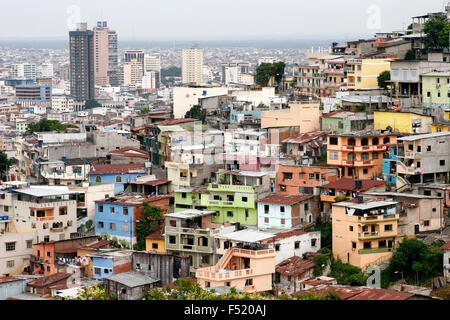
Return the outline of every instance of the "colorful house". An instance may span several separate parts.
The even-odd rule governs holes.
[[[450,109],[446,109],[444,112],[444,120],[432,124],[432,133],[441,132],[446,132],[450,131]]]
[[[260,243],[261,241],[274,236],[269,234],[255,231],[251,232],[245,230],[232,233],[234,237],[228,237],[230,241],[236,241],[240,243],[239,245],[226,249],[223,255],[214,266],[197,269],[196,274],[197,281],[202,288],[210,288],[226,286],[231,287],[248,292],[262,292],[272,290],[272,277],[275,272],[275,249],[266,247],[268,246]]]
[[[421,114],[416,112],[384,111],[374,111],[374,130],[386,130],[389,126],[394,132],[409,133],[431,133],[432,117],[430,116]]]
[[[347,63],[351,68],[350,70],[347,70],[347,86],[348,90],[358,90],[379,89],[378,85],[377,78],[383,71],[390,71],[390,63],[393,59],[377,58],[371,59],[356,59],[348,60]]]
[[[446,109],[450,108],[450,91],[447,89],[450,84],[450,71],[443,71],[441,72],[432,72],[426,73],[422,75],[422,86],[423,106],[426,108],[439,108]]]
[[[164,221],[158,221],[157,225],[155,228],[156,230],[152,233],[146,237],[146,251],[149,251],[159,253],[166,253],[165,246],[165,239],[164,234],[165,226]]]
[[[257,199],[258,211],[258,229],[267,229],[271,228],[278,229],[290,229],[297,226],[315,222],[317,217],[313,215],[314,200],[312,195],[274,195],[258,200]]]
[[[387,201],[367,201],[363,202],[344,202],[334,203],[332,209],[332,251],[335,259],[340,259],[343,263],[347,263],[365,270],[369,265],[373,265],[390,259],[399,239],[398,232],[398,225],[399,215],[396,210],[397,202]]]
[[[137,178],[148,175],[148,170],[144,163],[138,163],[134,164],[92,164],[91,169],[89,174],[90,178],[90,182],[115,183],[115,189],[114,187],[115,194],[121,193],[124,189],[124,182],[136,181]]]
[[[132,270],[132,251],[128,250],[118,249],[99,249],[94,253],[90,253],[85,255],[91,259],[91,263],[92,269],[93,279],[102,280],[107,276],[109,276],[113,274],[117,274],[130,271]]]
[[[342,177],[348,178],[371,179],[382,176],[383,168],[383,154],[389,146],[396,145],[398,134],[396,133],[371,130],[359,131],[346,134],[332,135],[328,135],[327,154],[327,165],[340,168]]]
[[[131,248],[136,244],[136,222],[142,218],[141,210],[144,202],[162,209],[168,211],[170,195],[166,195],[151,197],[147,197],[135,194],[124,194],[119,196],[97,201],[95,203],[95,234],[99,236],[103,233],[108,233],[112,238],[116,237],[118,241],[125,241],[127,246]]]

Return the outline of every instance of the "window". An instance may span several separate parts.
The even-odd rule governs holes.
[[[220,202],[221,198],[219,195],[214,195],[213,199],[214,197],[214,200],[219,200]]]
[[[245,211],[245,218],[247,219],[249,216],[249,212],[247,208]]]
[[[427,97],[431,97],[431,95],[430,91],[427,91]]]
[[[202,263],[207,264],[209,264],[210,260],[210,257],[207,255],[203,255],[201,259]]]
[[[280,212],[283,213],[285,212],[285,207],[284,206],[280,206]]]
[[[378,153],[377,152],[373,152],[372,154],[372,158],[373,160],[378,159]]]
[[[353,226],[349,226],[349,231],[353,231]]]
[[[206,281],[205,283],[205,287],[208,288],[210,288],[210,282]]]
[[[424,220],[424,226],[427,227],[430,225],[430,221],[428,220]]]
[[[281,224],[284,225],[285,223],[285,219],[281,219]]]
[[[367,138],[363,138],[361,141],[361,145],[363,146],[367,146],[368,144],[368,139]]]
[[[51,253],[48,251],[47,253],[47,257],[51,257]]]
[[[369,160],[369,154],[365,152],[366,153],[362,153],[362,160],[365,161]]]
[[[49,242],[50,240],[49,236],[44,236],[44,242]]]
[[[389,225],[385,225],[384,227],[384,231],[392,231],[393,229],[392,225],[390,223]]]
[[[427,152],[431,152],[431,145],[427,146],[426,150]]]
[[[283,172],[283,179],[291,180],[292,178],[292,173]]]
[[[314,247],[316,246],[316,243],[317,239],[311,239],[311,246]]]
[[[445,166],[445,160],[440,160],[440,166]]]
[[[367,232],[368,230],[368,226],[363,226],[362,229],[363,232]]]
[[[381,248],[386,248],[386,240],[379,240],[378,243],[378,247]]]
[[[308,204],[309,203],[305,203],[304,206],[304,211],[307,211],[309,209]]]
[[[129,231],[129,227],[128,224],[124,224],[123,226],[123,230],[124,232],[128,232]]]
[[[169,243],[172,244],[176,244],[176,237],[171,235],[170,237],[169,235]]]
[[[269,213],[269,205],[264,205],[264,213],[267,214]]]
[[[330,160],[338,160],[338,152],[329,152],[329,156]]]
[[[227,201],[232,202],[234,201],[234,195],[227,195]]]
[[[115,213],[115,211],[114,207],[110,207],[110,213],[113,214]]]
[[[331,137],[329,138],[330,144],[331,145],[338,145],[338,138],[336,137]]]
[[[152,249],[158,249],[158,243],[152,243]]]
[[[275,247],[275,251],[280,251],[280,244],[276,244]]]
[[[300,247],[300,241],[296,241],[294,244],[294,249],[299,249]]]
[[[183,191],[181,195],[183,199],[185,199],[187,195],[186,195],[185,191],[184,193]]]
[[[95,182],[100,183],[102,182],[102,180],[101,176],[96,176],[95,181]]]
[[[366,168],[363,169],[363,174],[366,175],[368,174],[368,169]]]
[[[28,248],[32,248],[33,247],[32,242],[32,240],[27,240],[26,243],[26,247]]]
[[[343,122],[339,121],[338,123],[338,127],[339,129],[343,129],[344,127],[344,126]]]
[[[233,215],[234,215],[232,211],[227,211],[227,217],[233,217]]]
[[[98,212],[103,212],[103,204],[98,204]]]
[[[123,215],[128,215],[128,207],[124,207],[123,210]]]
[[[314,174],[309,173],[311,174],[309,174],[309,179],[314,179]]]
[[[377,138],[373,138],[372,141],[373,146],[374,145],[378,145],[379,143],[379,139]]]
[[[248,200],[248,198],[246,197],[242,197],[242,202],[247,202]]]
[[[7,261],[7,268],[11,268],[14,267],[14,260],[9,260],[11,261]]]
[[[97,275],[101,275],[101,268],[95,267],[94,269],[94,273]]]
[[[114,223],[110,223],[110,229],[112,230],[116,230],[116,224]]]
[[[99,221],[98,224],[98,228],[104,228],[104,223],[101,221]]]
[[[364,249],[370,249],[371,247],[371,242],[369,241],[365,241],[363,245]]]
[[[267,223],[269,223],[269,218],[264,218],[264,222]]]
[[[16,242],[10,242],[5,244],[6,246],[6,251],[15,251],[16,247]]]
[[[389,144],[390,142],[390,141],[389,137],[385,137],[384,139],[383,137],[383,144]]]
[[[245,286],[252,286],[253,284],[253,279],[246,279]]]

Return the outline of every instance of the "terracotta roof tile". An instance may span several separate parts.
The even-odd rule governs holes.
[[[125,173],[129,173],[139,171],[139,173],[145,173],[145,164],[141,163],[135,164],[97,164],[93,163],[91,167],[90,174],[106,174]]]
[[[312,195],[285,195],[278,194],[270,196],[256,201],[258,202],[276,204],[281,204],[292,205],[309,199],[315,197]]]
[[[127,146],[129,147],[124,147],[120,149],[116,150],[113,150],[109,152],[110,154],[121,155],[128,157],[135,157],[147,159],[149,158],[149,153],[146,151],[138,148]]]
[[[155,125],[160,126],[166,126],[179,124],[196,121],[200,121],[198,119],[192,118],[183,118],[179,119],[170,119],[159,122],[154,123]]]
[[[272,241],[280,240],[283,239],[291,237],[301,235],[306,234],[308,233],[302,230],[290,230],[288,231],[282,232],[275,234],[275,237],[270,239]]]
[[[450,241],[446,242],[443,246],[442,244],[441,249],[446,250],[450,250]]]
[[[365,191],[374,187],[380,186],[385,184],[385,181],[371,180],[361,180],[362,182],[362,188],[360,189],[356,189],[355,186],[355,180],[346,178],[342,178],[334,182],[320,186],[320,188],[329,189],[345,190],[350,191]]]
[[[328,135],[331,132],[323,131],[316,131],[312,132],[304,133],[294,135],[282,140],[282,143],[289,143],[302,144],[307,143],[324,136]]]
[[[315,267],[315,265],[312,261],[303,259],[297,256],[294,256],[290,258],[283,261],[277,265],[275,271],[283,275],[290,276],[297,276],[302,274]]]
[[[43,287],[48,286],[54,283],[65,279],[70,277],[73,274],[67,273],[57,273],[52,275],[34,280],[28,283],[29,286],[36,287]]]

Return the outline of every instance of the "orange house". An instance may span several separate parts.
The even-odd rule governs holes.
[[[327,154],[327,165],[339,168],[341,172],[341,176],[346,178],[371,179],[378,177],[382,177],[382,171],[383,155],[389,146],[396,145],[398,134],[389,132],[385,133],[373,130],[359,131],[346,134],[332,135],[328,135]]]
[[[315,203],[312,209],[315,216],[319,215],[322,209],[319,199],[320,191],[320,186],[336,181],[339,177],[339,168],[320,166],[305,166],[285,165],[281,165],[278,167],[276,179],[277,183],[276,188],[276,193],[283,195],[297,195],[301,194],[314,195],[314,201]]]

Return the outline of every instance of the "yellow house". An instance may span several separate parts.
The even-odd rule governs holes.
[[[161,224],[157,226],[157,230],[151,234],[146,237],[146,251],[150,251],[158,253],[166,253],[165,246],[165,239],[163,235],[164,233],[164,224]]]
[[[366,201],[361,203],[349,202],[344,202],[334,203],[332,207],[332,249],[334,258],[339,259],[344,263],[348,263],[364,270],[369,266],[390,259],[398,238],[398,224],[399,216],[396,212],[396,208],[397,202],[387,201]]]
[[[374,111],[374,130],[386,130],[387,127],[390,126],[394,132],[407,133],[430,133],[432,129],[432,117],[413,112],[406,112],[384,111]]]
[[[300,133],[312,132],[313,131],[320,130],[320,118],[321,114],[319,102],[314,102],[310,103],[289,103],[289,109],[275,110],[262,112],[261,117],[261,128],[266,129],[266,128],[289,127],[294,127],[298,126],[300,129]]]
[[[445,116],[444,121],[432,124],[432,133],[441,132],[446,132],[450,131],[450,109],[446,109],[445,112]]]
[[[381,59],[376,58],[372,59],[354,59],[347,61],[347,65],[348,65],[352,68],[347,71],[347,86],[348,90],[357,90],[378,89],[378,76],[384,71],[390,71],[390,63],[392,59],[381,58]]]

